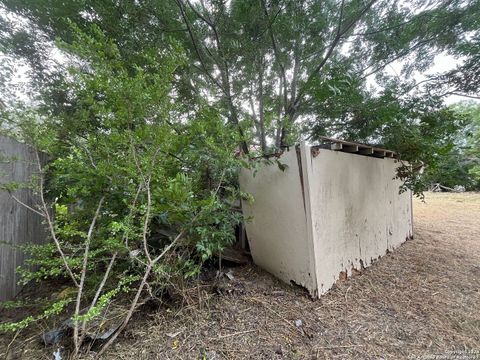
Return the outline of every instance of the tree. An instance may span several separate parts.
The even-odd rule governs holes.
[[[429,166],[426,167],[424,178],[425,185],[430,185],[436,183],[452,188],[457,185],[463,186],[468,190],[477,190],[480,185],[478,173],[477,173],[480,161],[479,144],[479,134],[480,128],[479,105],[472,102],[464,102],[449,107],[449,111],[455,119],[456,129],[451,129],[450,133],[451,139],[451,144],[449,144],[439,151],[433,153],[434,159]]]
[[[365,2],[285,2],[245,1],[233,2],[229,8],[222,2],[195,3],[179,0],[177,4],[182,12],[184,22],[187,27],[204,80],[210,84],[232,109],[236,107],[247,119],[251,118],[263,150],[266,142],[260,134],[267,134],[265,119],[276,119],[269,138],[275,140],[275,149],[290,144],[295,138],[287,140],[288,134],[292,135],[294,126],[310,118],[309,125],[304,127],[304,134],[314,137],[308,130],[315,126],[316,118],[321,117],[344,128],[349,126],[348,122],[357,120],[348,113],[361,100],[371,96],[365,85],[365,78],[381,73],[386,66],[396,60],[411,58],[404,66],[407,75],[416,69],[425,69],[436,52],[447,49],[459,40],[466,41],[466,31],[477,30],[471,13],[478,13],[475,2],[469,5],[438,2],[420,11],[413,11],[419,4],[412,2],[411,8],[379,1]],[[396,85],[395,93],[385,77],[379,81],[390,92],[393,99],[404,95],[405,83]],[[333,112],[324,112],[326,105],[342,98]],[[451,26],[444,27],[446,19]],[[249,110],[243,104],[251,104]]]
[[[243,152],[256,149],[263,153],[275,151],[304,137],[314,139],[316,135],[307,129],[322,127],[322,122],[335,123],[337,129],[347,127],[358,119],[352,113],[363,99],[371,105],[379,105],[378,114],[385,110],[385,100],[394,99],[391,109],[414,89],[422,89],[417,98],[437,98],[437,108],[441,107],[441,96],[459,89],[440,92],[439,80],[446,84],[467,84],[460,79],[473,78],[478,71],[476,67],[479,1],[436,1],[425,5],[423,1],[411,1],[407,4],[388,1],[277,1],[255,0],[225,2],[212,0],[197,2],[173,0],[159,4],[154,1],[117,3],[88,1],[65,5],[61,1],[36,2],[3,0],[5,8],[29,21],[31,29],[23,29],[15,34],[26,33],[22,38],[34,52],[24,53],[38,73],[46,74],[36,62],[46,64],[44,47],[39,45],[58,37],[69,43],[72,36],[66,18],[74,22],[87,33],[93,23],[118,46],[123,62],[135,61],[139,50],[147,48],[163,49],[168,38],[174,38],[185,48],[188,60],[184,67],[178,68],[174,86],[178,101],[187,106],[192,98],[204,97],[239,131]],[[464,56],[467,60],[453,72],[436,75],[420,83],[410,79],[413,72],[427,69],[436,53],[444,51],[457,56]],[[385,69],[396,60],[404,62],[403,78],[393,80],[385,74]],[[376,90],[368,89],[367,80],[375,77],[388,96],[375,96]],[[4,43],[12,44],[11,51],[18,52],[14,33],[4,37]],[[56,95],[55,104],[62,103],[60,86],[53,84],[51,95]],[[475,81],[471,81],[464,93],[473,94]],[[379,143],[383,140],[370,136],[369,141]],[[340,98],[332,112],[331,104]],[[395,87],[388,84],[393,81],[399,82]],[[378,110],[370,107],[369,114]],[[376,129],[381,131],[383,123]]]

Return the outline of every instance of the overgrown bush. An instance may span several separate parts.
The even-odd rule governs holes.
[[[61,107],[41,109],[32,116],[32,112],[9,113],[18,137],[50,155],[50,162],[44,168],[39,164],[38,177],[32,181],[42,201],[32,210],[44,217],[52,242],[42,246],[26,247],[32,256],[27,265],[38,266],[38,271],[21,270],[24,281],[60,278],[68,278],[74,290],[68,297],[52,304],[38,318],[30,317],[18,323],[0,325],[0,330],[14,330],[27,326],[29,322],[60,312],[68,303],[74,303],[74,353],[78,354],[89,322],[95,319],[119,293],[131,292],[131,303],[116,332],[106,345],[111,343],[123,329],[145,294],[153,295],[157,289],[174,286],[179,278],[196,277],[202,263],[234,240],[234,228],[242,219],[231,207],[240,194],[235,182],[239,161],[235,156],[237,131],[226,125],[219,114],[199,97],[191,104],[174,103],[171,95],[178,90],[172,87],[176,70],[185,62],[182,50],[172,41],[168,51],[140,53],[135,64],[122,61],[117,47],[97,30],[94,36],[87,36],[77,29],[77,42],[62,47],[77,61],[78,66],[70,68],[64,80],[65,97],[69,100]],[[7,184],[4,189],[11,191],[24,184]]]

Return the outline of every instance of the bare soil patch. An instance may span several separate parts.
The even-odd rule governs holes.
[[[374,359],[427,359],[437,355],[446,358],[480,359],[480,194],[440,194],[426,193],[426,203],[414,199],[414,216],[415,238],[375,263],[359,275],[339,283],[321,299],[313,300],[301,289],[285,285],[257,267],[250,265],[232,269],[233,279],[205,280],[196,286],[185,289],[184,304],[164,305],[154,311],[145,309],[137,314],[127,330],[107,353],[105,359]],[[51,358],[52,349],[44,349],[35,341],[26,342],[26,337],[16,341],[15,357],[28,359]],[[6,341],[5,337],[0,343],[0,355]]]

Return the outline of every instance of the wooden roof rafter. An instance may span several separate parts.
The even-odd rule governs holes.
[[[320,139],[325,143],[320,145],[314,146],[311,148],[328,148],[331,150],[352,153],[374,157],[383,158],[392,158],[399,159],[399,155],[396,151],[381,148],[365,144],[359,143],[321,136]]]

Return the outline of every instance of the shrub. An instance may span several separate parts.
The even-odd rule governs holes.
[[[15,129],[22,138],[50,155],[51,160],[45,168],[39,164],[38,178],[33,181],[42,201],[35,210],[44,217],[52,242],[45,245],[26,248],[31,254],[29,265],[38,265],[39,271],[21,270],[24,281],[58,278],[69,278],[75,290],[69,297],[53,304],[40,317],[56,314],[70,302],[74,302],[74,331],[75,355],[80,349],[88,322],[96,318],[118,294],[130,291],[133,295],[132,302],[117,331],[106,345],[111,343],[127,324],[145,291],[167,286],[180,277],[196,276],[202,263],[235,239],[233,229],[241,220],[241,216],[231,209],[233,202],[240,195],[236,183],[238,160],[234,156],[238,133],[227,126],[220,115],[199,98],[187,105],[173,102],[175,73],[185,60],[182,51],[173,41],[168,52],[147,51],[138,56],[136,65],[122,61],[117,47],[97,30],[94,36],[87,36],[77,29],[77,40],[71,45],[62,46],[80,65],[71,69],[63,81],[68,103],[61,108],[39,110],[36,118],[41,117],[43,121],[32,121],[31,113],[16,113]],[[31,317],[17,324],[4,324],[1,330],[15,330],[39,318]]]

